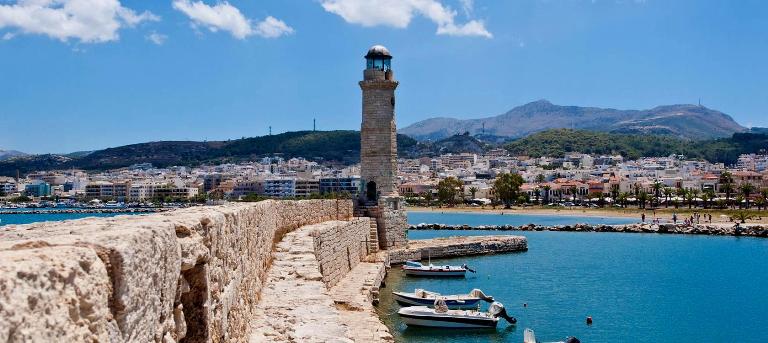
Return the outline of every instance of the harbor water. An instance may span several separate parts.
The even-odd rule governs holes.
[[[464,279],[435,279],[407,277],[396,267],[389,272],[377,311],[398,342],[523,342],[523,329],[531,327],[542,342],[561,341],[569,334],[585,342],[765,342],[768,335],[768,295],[768,239],[751,238],[642,234],[555,232],[505,232],[492,234],[518,234],[528,237],[528,252],[431,261],[436,264],[467,264],[478,271]],[[501,320],[496,330],[486,331],[439,330],[407,327],[396,314],[400,306],[392,301],[391,292],[397,290],[411,291],[421,288],[446,294],[465,293],[477,287],[506,305],[508,313],[518,319],[517,325],[511,326]],[[494,216],[479,214],[447,214],[442,218],[409,212],[409,223],[414,224],[424,222],[450,224],[512,224],[495,222]],[[418,239],[460,235],[484,235],[489,231],[410,231],[409,238]],[[585,322],[587,315],[595,320],[590,327]],[[559,224],[576,223],[554,218]]]
[[[25,224],[50,221],[57,221],[79,219],[89,217],[110,217],[120,215],[135,215],[131,213],[35,213],[33,214],[0,214],[0,226],[16,224]]]

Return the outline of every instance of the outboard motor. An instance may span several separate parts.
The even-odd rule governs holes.
[[[490,314],[494,317],[500,317],[505,319],[508,323],[512,324],[516,324],[517,320],[515,318],[508,315],[502,303],[497,302],[493,302],[490,306],[489,310],[488,310]]]
[[[476,271],[468,267],[468,266],[466,263],[462,265],[462,269],[463,268],[473,273],[476,273]]]
[[[479,289],[474,289],[470,292],[470,296],[476,297],[481,299],[489,303],[492,303],[494,300],[495,299],[491,296],[487,296]]]

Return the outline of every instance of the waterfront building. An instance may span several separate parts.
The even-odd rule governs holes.
[[[25,185],[25,195],[32,197],[43,197],[50,196],[52,190],[50,184],[41,180],[34,180],[32,183]]]
[[[297,179],[295,183],[295,197],[309,197],[313,194],[320,194],[320,182],[317,180],[301,179]]]
[[[296,180],[292,178],[274,178],[264,180],[264,195],[271,197],[294,197],[296,194]]]
[[[11,181],[2,181],[4,182],[0,182],[0,196],[10,195],[15,193],[18,192],[18,187],[16,183]]]
[[[328,194],[332,193],[341,194],[350,194],[355,197],[361,194],[361,188],[362,182],[360,177],[356,176],[350,177],[327,177],[319,179],[319,192],[322,194]]]
[[[120,182],[96,181],[88,184],[85,188],[86,199],[113,200],[123,202],[129,200],[130,190],[130,182]]]
[[[243,180],[236,183],[232,191],[231,197],[237,198],[251,194],[264,194],[264,185],[263,181],[259,180]]]

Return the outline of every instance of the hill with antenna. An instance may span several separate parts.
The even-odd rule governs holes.
[[[730,115],[698,105],[673,105],[661,106],[646,110],[621,110],[606,108],[555,105],[545,100],[539,100],[513,109],[501,115],[477,119],[433,118],[421,121],[401,129],[399,132],[420,140],[438,140],[466,132],[473,136],[482,135],[511,138],[518,138],[549,129],[566,128],[615,133],[664,135],[678,138],[698,140],[727,137],[734,133],[747,131],[747,129],[735,122]]]

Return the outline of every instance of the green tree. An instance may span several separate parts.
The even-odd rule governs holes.
[[[755,192],[755,186],[750,183],[746,182],[740,186],[740,191],[744,198],[746,202],[746,208],[749,209],[750,207],[750,197],[753,192]]]
[[[664,187],[663,191],[665,198],[665,207],[668,208],[670,203],[671,197],[674,193],[674,191],[672,188],[668,187]]]
[[[661,196],[661,191],[663,187],[663,185],[660,181],[656,180],[655,180],[652,187],[653,191],[653,195],[654,203],[653,207],[658,207],[660,198]]]
[[[620,188],[618,184],[615,184],[611,185],[611,193],[610,195],[615,204],[616,202],[617,204],[617,199],[620,193]]]
[[[451,206],[455,205],[456,198],[459,193],[463,193],[462,189],[463,183],[455,177],[450,176],[444,179],[439,182],[437,186],[438,190],[438,198],[441,203]]]
[[[514,173],[502,173],[495,179],[493,186],[497,198],[504,204],[505,208],[510,208],[512,204],[519,196],[520,188],[524,181],[521,175]]]
[[[731,173],[725,170],[720,176],[719,180],[720,186],[720,191],[725,193],[726,199],[726,203],[729,207],[731,198],[733,191],[734,193],[733,177]]]
[[[540,189],[544,191],[543,198],[544,203],[548,204],[550,201],[550,194],[551,186],[547,185],[545,185]]]
[[[535,179],[536,183],[544,183],[546,180],[545,176],[542,174],[538,174]]]
[[[639,204],[640,208],[644,209],[646,208],[646,204],[649,198],[648,193],[643,190],[641,191],[640,191],[638,196],[637,197]]]

